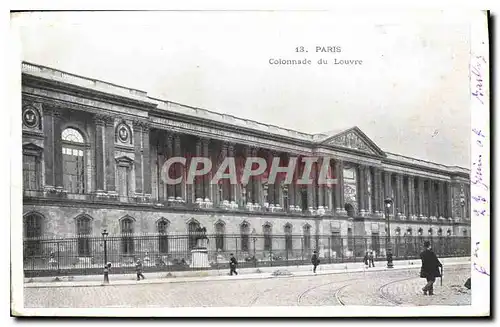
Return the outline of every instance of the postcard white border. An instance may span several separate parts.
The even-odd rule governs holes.
[[[274,307],[240,308],[236,307],[224,308],[152,308],[142,309],[136,308],[74,309],[60,308],[42,309],[24,308],[23,291],[22,257],[12,252],[11,262],[12,280],[12,308],[14,314],[18,313],[27,316],[140,316],[144,317],[157,316],[179,316],[183,317],[202,316],[263,316],[270,317],[279,316],[288,317],[291,312],[297,316],[336,316],[340,317],[361,315],[377,317],[398,316],[472,316],[489,314],[489,301],[490,279],[486,276],[477,272],[472,273],[473,283],[473,289],[482,291],[472,291],[472,305],[456,307],[437,306],[421,307],[301,307]],[[13,109],[10,112],[11,136],[10,143],[11,173],[12,179],[11,186],[11,249],[22,249],[22,223],[12,217],[22,217],[22,192],[21,185],[22,157],[19,150],[21,142],[21,121],[17,110]],[[487,19],[486,11],[471,13],[471,53],[484,56],[489,64],[488,47]],[[20,90],[19,49],[19,45],[16,34],[11,34],[11,44],[17,43],[10,55],[8,68],[9,78],[9,108],[19,108],[21,104]],[[472,117],[471,115],[472,126],[483,130],[485,135],[489,137],[489,83],[485,82],[485,93],[486,105],[480,105],[471,100]],[[488,215],[486,219],[476,219],[473,214],[471,225],[472,243],[481,242],[481,253],[489,253],[489,235],[490,229],[489,218],[489,205],[487,205]],[[472,161],[481,151],[488,160],[484,160],[483,180],[487,182],[489,188],[489,143],[485,142],[488,146],[479,149],[472,144]],[[471,196],[482,196],[490,200],[489,193],[474,186],[471,191]],[[476,261],[489,268],[489,258],[484,255]],[[472,201],[471,212],[478,208]],[[489,71],[486,69],[484,77],[488,78]]]

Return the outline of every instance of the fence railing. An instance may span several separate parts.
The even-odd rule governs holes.
[[[252,267],[304,265],[310,264],[312,252],[317,250],[322,263],[361,262],[367,251],[372,251],[376,260],[385,260],[387,248],[391,247],[394,260],[418,258],[423,248],[423,242],[429,240],[438,257],[471,256],[470,237],[448,236],[423,237],[417,236],[394,236],[389,240],[384,236],[351,237],[332,235],[235,235],[222,234],[207,235],[208,241],[207,249],[209,268],[192,268],[192,251],[197,245],[197,234],[180,235],[157,234],[153,235],[126,235],[105,237],[81,237],[54,239],[33,238],[24,240],[24,271],[26,277],[61,275],[100,274],[106,261],[112,263],[112,273],[134,273],[136,259],[141,259],[145,271],[175,271],[209,269],[224,269],[228,267],[229,256],[232,252],[238,260],[239,268]]]

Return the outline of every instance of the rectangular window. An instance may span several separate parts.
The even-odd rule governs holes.
[[[124,166],[118,166],[118,171],[119,193],[120,201],[124,202],[128,201],[129,185],[129,168]]]
[[[272,247],[272,238],[270,234],[264,234],[264,250],[267,251],[271,251]]]
[[[293,246],[292,235],[288,234],[286,234],[285,237],[285,248],[287,252],[291,251],[293,250]]]
[[[337,258],[341,256],[342,256],[342,240],[340,234],[340,232],[332,232],[331,247],[333,252],[334,251],[336,254]]]
[[[38,168],[37,157],[32,155],[23,155],[23,188],[26,190],[36,190],[39,188],[38,179]]]
[[[245,233],[241,234],[241,250],[245,252],[248,252],[249,250],[249,235]]]
[[[165,254],[168,253],[169,249],[168,242],[168,236],[166,235],[159,235],[158,237],[159,251],[161,254]]]
[[[353,235],[352,228],[348,228],[347,234],[348,244],[348,251],[353,251],[354,247],[354,240]]]
[[[311,248],[311,236],[309,231],[305,232],[304,233],[304,250],[307,252],[309,252]]]
[[[380,242],[379,233],[372,233],[371,237],[372,241],[372,246],[371,244],[372,249],[376,255],[377,256],[381,255],[380,254]]]
[[[224,251],[224,235],[221,233],[217,233],[215,237],[216,247],[217,251],[218,250]]]
[[[67,148],[63,148],[63,168],[64,166],[63,182],[65,190],[71,193],[84,193],[84,175],[84,160],[83,151],[81,150]]]

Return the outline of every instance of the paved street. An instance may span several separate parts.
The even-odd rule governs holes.
[[[267,279],[222,280],[216,281],[176,283],[120,285],[112,286],[25,288],[25,307],[72,307],[76,308],[107,307],[210,307],[233,306],[311,306],[334,305],[383,305],[387,306],[456,305],[469,305],[471,300],[471,292],[462,286],[470,274],[470,265],[466,264],[446,268],[442,287],[437,279],[434,296],[423,296],[421,290],[426,280],[418,278],[419,266],[413,269],[324,275],[315,275],[291,277],[278,277]]]

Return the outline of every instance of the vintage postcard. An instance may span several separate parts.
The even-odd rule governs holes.
[[[331,316],[490,316],[489,67],[488,11],[329,11],[284,11],[12,12],[12,80],[16,90],[11,99],[14,152],[12,156],[12,205],[11,220],[12,314],[16,316]]]

